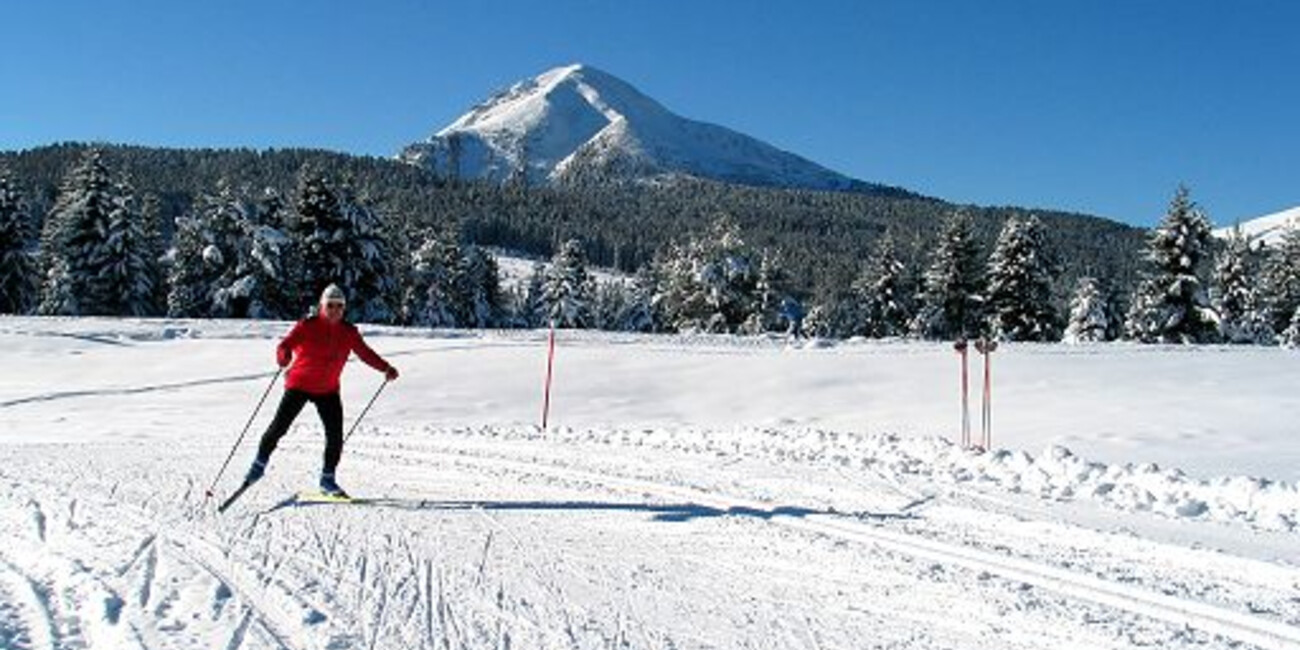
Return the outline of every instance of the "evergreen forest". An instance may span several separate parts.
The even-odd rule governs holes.
[[[63,144],[0,155],[0,313],[297,319],[309,309],[321,287],[335,281],[351,294],[349,317],[359,321],[438,327],[569,327],[645,331],[693,331],[946,339],[987,336],[1008,340],[1274,343],[1292,341],[1300,314],[1300,238],[1291,233],[1272,250],[1235,238],[1219,243],[1188,188],[1177,188],[1160,225],[1150,232],[1096,217],[1038,209],[966,206],[905,193],[818,192],[745,187],[690,179],[663,181],[594,181],[552,187],[449,181],[402,162],[313,150],[183,150],[111,145]],[[491,250],[540,260],[528,281],[506,287]],[[620,279],[597,281],[592,268],[616,270]]]

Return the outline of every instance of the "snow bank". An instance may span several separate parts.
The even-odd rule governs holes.
[[[988,453],[964,449],[946,439],[809,430],[739,428],[734,430],[668,429],[627,430],[558,428],[544,433],[533,427],[425,428],[424,434],[516,439],[546,437],[555,443],[635,446],[714,456],[761,457],[778,462],[823,464],[849,470],[867,470],[896,482],[918,477],[976,490],[996,489],[1058,502],[1089,500],[1125,512],[1148,512],[1168,518],[1229,523],[1283,532],[1300,530],[1300,487],[1293,483],[1246,477],[1194,478],[1177,469],[1164,469],[1153,463],[1116,465],[1089,461],[1058,445],[1049,445],[1037,456],[1021,451],[999,449]]]

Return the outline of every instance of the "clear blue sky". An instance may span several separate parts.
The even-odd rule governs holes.
[[[1224,224],[1300,205],[1300,6],[1290,0],[902,0],[786,1],[734,0],[505,0],[490,2],[287,0],[180,2],[173,0],[43,0],[5,4],[0,22],[0,150],[24,149],[62,141],[101,141],[172,147],[314,147],[387,157],[449,123],[492,91],[559,65],[584,62],[621,77],[680,115],[733,128],[862,180],[893,184],[956,202],[1077,210],[1144,226],[1157,223],[1178,183],[1186,183],[1216,223]]]

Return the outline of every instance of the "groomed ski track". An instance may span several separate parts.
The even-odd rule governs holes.
[[[179,495],[153,494],[142,483],[82,471],[70,498],[54,484],[8,482],[26,501],[4,500],[6,524],[26,531],[0,551],[0,585],[12,606],[0,609],[0,618],[13,648],[116,647],[176,647],[217,637],[224,648],[487,647],[538,642],[547,647],[706,647],[741,613],[766,633],[728,632],[742,647],[840,647],[848,637],[893,619],[888,647],[1044,647],[1042,640],[1070,647],[1300,647],[1299,606],[1285,584],[1297,574],[1252,583],[1265,568],[1200,550],[1200,565],[1136,571],[1122,582],[1105,578],[1115,564],[1141,566],[1146,542],[1116,543],[1115,537],[1050,522],[1028,522],[1041,536],[1032,544],[1011,545],[998,529],[1018,523],[981,500],[936,484],[905,485],[802,460],[781,463],[666,451],[624,432],[624,444],[593,443],[579,434],[566,441],[535,430],[365,431],[349,447],[347,468],[364,500],[354,504],[297,504],[287,474],[307,477],[318,450],[306,431],[285,448],[272,475],[223,516],[203,499],[198,476],[185,476]],[[637,571],[679,581],[682,566],[736,580],[736,585],[705,583],[655,589],[638,583]],[[976,611],[992,606],[1008,621],[1003,630],[921,602],[940,594]],[[666,605],[678,616],[721,617],[693,636],[652,609]],[[684,553],[697,539],[707,545],[740,538],[735,557]],[[463,538],[458,557],[442,556],[421,519],[434,519],[441,539]],[[817,558],[850,556],[864,593]],[[1212,589],[1245,592],[1254,612],[1204,599]],[[732,601],[756,584],[781,585],[746,608]],[[824,589],[807,585],[831,580],[842,599],[824,619],[811,617],[829,604]],[[614,581],[601,558],[642,557]],[[794,486],[809,468],[829,478],[830,489]],[[625,525],[669,534],[630,541],[618,533]],[[749,550],[772,555],[765,561],[745,557]],[[847,621],[851,627],[839,636],[831,630]],[[936,584],[939,594],[909,584]]]
[[[685,508],[709,508],[721,515],[754,516],[771,523],[814,534],[875,547],[918,559],[957,566],[1054,592],[1064,597],[1077,598],[1265,648],[1300,648],[1300,628],[1138,587],[1133,587],[1027,560],[927,538],[877,525],[850,522],[845,519],[864,519],[879,522],[909,518],[909,509],[896,512],[852,512],[820,511],[763,502],[720,493],[622,476],[579,470],[540,461],[451,451],[406,451],[411,457],[496,468],[519,474],[543,474],[568,483],[603,485],[633,494],[654,495],[670,503],[674,499],[690,505]],[[402,508],[401,501],[387,503]]]

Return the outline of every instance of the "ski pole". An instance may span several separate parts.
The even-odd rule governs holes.
[[[249,418],[237,440],[206,493],[206,498],[211,498],[214,494],[215,488],[228,466],[250,427],[284,369],[282,367],[277,370]]]
[[[344,438],[344,443],[349,439],[371,407],[388,384],[391,381],[386,377],[384,381],[370,399]]]

